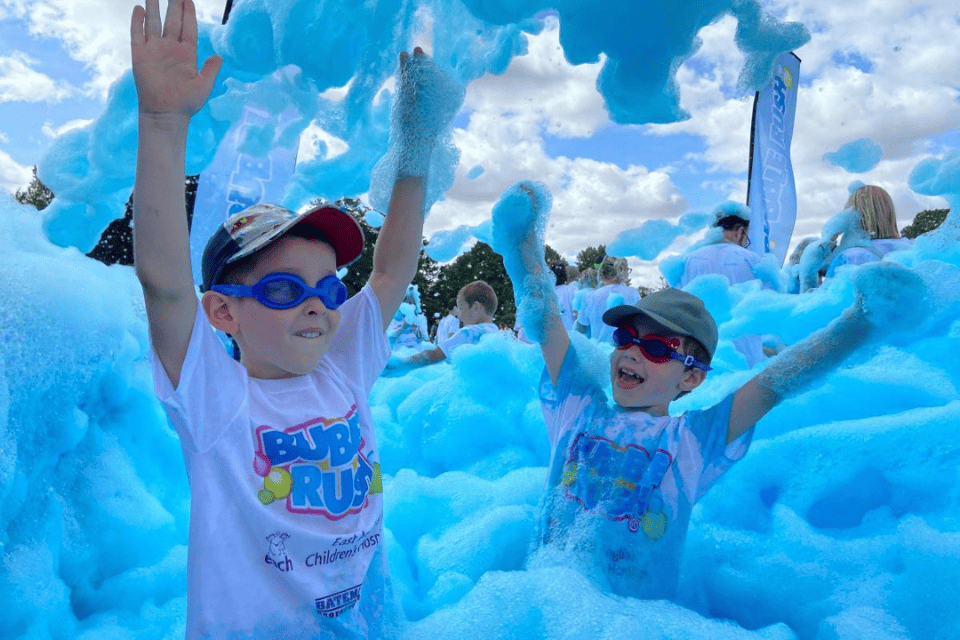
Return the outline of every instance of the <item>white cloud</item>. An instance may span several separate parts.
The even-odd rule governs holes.
[[[139,2],[127,0],[14,0],[7,3],[8,13],[27,21],[31,35],[60,40],[71,58],[86,65],[93,77],[84,90],[93,95],[104,97],[110,85],[130,67],[130,21],[133,7]],[[196,0],[199,22],[220,23],[224,6],[223,0]],[[166,2],[162,2],[161,12],[165,11]]]
[[[313,121],[301,134],[297,157],[297,162],[305,162],[315,158],[319,151],[319,146],[322,142],[326,149],[325,158],[331,159],[343,154],[349,149],[349,145],[343,140],[330,134]]]
[[[93,121],[89,119],[73,119],[55,128],[51,123],[46,123],[42,126],[41,131],[47,138],[54,139],[65,133],[73,130],[82,128]]]
[[[613,164],[585,158],[549,158],[543,149],[543,134],[561,137],[587,137],[610,122],[594,84],[601,64],[574,66],[567,63],[559,46],[557,21],[551,18],[541,34],[529,37],[529,54],[513,60],[503,76],[486,76],[469,85],[464,107],[472,111],[467,129],[455,130],[455,141],[462,153],[456,181],[444,200],[434,206],[426,224],[426,235],[463,224],[474,225],[490,218],[492,208],[503,192],[521,179],[542,181],[553,194],[553,207],[545,241],[562,254],[572,257],[585,247],[608,243],[622,229],[637,226],[647,219],[678,216],[687,206],[666,172],[633,166],[623,169]],[[485,169],[476,180],[465,177],[475,165]]]
[[[18,190],[26,188],[29,184],[32,178],[32,168],[26,167],[16,162],[4,151],[0,150],[0,190],[7,192],[12,194]]]
[[[777,2],[777,14],[788,20],[800,20],[810,28],[812,40],[796,52],[801,59],[801,86],[791,156],[798,190],[798,218],[793,241],[819,233],[824,221],[844,206],[848,185],[855,180],[881,185],[891,193],[897,208],[900,227],[906,226],[919,210],[945,206],[943,199],[918,196],[908,189],[907,179],[912,168],[929,153],[930,139],[957,129],[960,118],[960,96],[955,79],[960,76],[960,51],[954,45],[959,14],[955,3],[868,0],[864,3],[813,3],[790,0]],[[753,99],[736,96],[736,76],[743,59],[732,40],[736,24],[732,18],[725,18],[701,30],[703,47],[678,73],[682,105],[692,116],[683,123],[649,127],[652,132],[669,133],[683,132],[703,136],[707,147],[701,157],[717,175],[744,173],[748,163],[749,125]],[[823,154],[864,136],[883,146],[884,158],[876,168],[864,174],[851,174],[822,160]],[[744,198],[746,180],[732,180],[727,183]],[[868,64],[868,72],[856,68]]]
[[[0,57],[0,102],[58,102],[74,94],[75,90],[68,83],[56,81],[44,74],[37,71],[32,67],[37,66],[37,61],[20,52],[14,51],[11,55]]]

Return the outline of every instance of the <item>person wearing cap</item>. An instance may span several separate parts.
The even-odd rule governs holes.
[[[749,230],[751,211],[747,206],[727,200],[714,209],[714,226],[720,230],[720,236],[716,242],[706,245],[692,251],[684,257],[684,270],[679,284],[679,288],[685,288],[696,278],[702,275],[717,274],[724,276],[733,285],[758,279],[755,271],[763,256],[747,249],[750,243]],[[748,368],[766,359],[763,348],[761,335],[747,335],[733,340],[734,347],[743,355]],[[763,283],[764,288],[771,288],[768,283]]]
[[[401,56],[390,145],[400,156],[387,217],[380,230],[368,284],[351,299],[337,274],[360,256],[364,235],[355,219],[334,206],[323,205],[298,213],[266,202],[234,214],[210,238],[202,258],[202,299],[198,302],[192,276],[183,188],[188,123],[209,95],[222,60],[213,56],[197,71],[197,23],[193,0],[171,0],[162,25],[157,2],[133,9],[131,32],[133,71],[139,103],[139,140],[134,196],[135,269],[143,289],[150,336],[155,390],[180,438],[192,489],[187,570],[186,638],[379,637],[393,624],[384,550],[382,483],[368,394],[390,355],[385,331],[415,272],[421,245],[428,160],[437,137],[455,114],[458,87],[420,50]],[[229,356],[212,329],[217,328],[233,338],[238,359]]]
[[[711,407],[671,413],[671,402],[697,389],[707,377],[719,341],[716,323],[699,298],[675,287],[657,291],[632,304],[615,306],[603,313],[602,321],[613,328],[617,348],[609,355],[609,398],[592,365],[595,355],[580,360],[590,344],[573,342],[561,323],[552,277],[543,258],[550,195],[542,184],[523,181],[505,193],[493,211],[493,247],[503,258],[507,273],[515,287],[518,313],[531,339],[539,343],[545,365],[538,389],[551,448],[545,494],[529,568],[560,564],[578,566],[598,587],[622,596],[657,599],[675,597],[684,542],[693,506],[735,462],[747,453],[756,423],[783,398],[802,391],[836,367],[885,322],[861,299],[833,323],[780,354],[764,370]],[[528,210],[520,210],[518,194],[526,194]],[[881,296],[875,308],[896,307]],[[908,326],[911,318],[903,318],[899,324]]]

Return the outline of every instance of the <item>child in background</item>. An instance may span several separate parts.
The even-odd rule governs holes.
[[[451,299],[448,304],[448,314],[440,320],[436,338],[436,345],[441,346],[460,329],[460,321],[458,315],[457,299]]]
[[[610,356],[609,373],[613,396],[611,405],[599,383],[588,378],[561,322],[552,280],[544,260],[544,237],[551,196],[542,185],[522,182],[503,196],[493,212],[494,247],[504,258],[507,273],[514,284],[519,314],[530,337],[540,344],[545,363],[540,395],[552,450],[538,539],[538,548],[530,563],[576,563],[603,588],[620,595],[644,598],[670,598],[675,595],[682,551],[693,504],[747,451],[755,423],[786,396],[797,393],[832,370],[898,312],[896,299],[860,299],[838,319],[778,356],[764,370],[713,407],[670,416],[670,402],[703,384],[718,342],[717,326],[699,298],[678,289],[667,289],[650,294],[633,305],[620,305],[603,313],[603,322],[614,328],[616,348]],[[919,279],[900,268],[896,273],[877,274],[877,282],[893,277],[904,291],[923,286]],[[909,327],[918,317],[900,317],[896,326]]]
[[[463,92],[418,49],[412,57],[402,53],[393,125],[401,157],[387,217],[379,233],[370,280],[351,300],[336,273],[358,257],[363,247],[362,230],[347,213],[326,205],[298,214],[274,205],[258,205],[231,217],[211,238],[203,255],[203,295],[199,305],[192,278],[183,186],[186,140],[190,120],[208,98],[222,60],[211,56],[197,73],[197,23],[193,0],[170,0],[162,27],[157,1],[134,9],[131,24],[132,61],[139,105],[139,139],[134,200],[135,261],[148,316],[156,391],[180,437],[192,492],[187,575],[186,638],[339,638],[381,637],[390,631],[384,617],[389,600],[382,530],[382,493],[377,446],[366,396],[390,355],[384,331],[415,272],[421,244],[427,161],[437,137],[455,114]],[[231,335],[240,350],[239,363],[228,356],[211,327]],[[425,94],[436,96],[432,103],[419,101]]]
[[[561,315],[561,322],[568,331],[574,327],[575,318],[573,308],[573,300],[578,288],[577,280],[580,274],[578,268],[573,265],[556,264],[551,266],[555,274],[557,283],[555,289],[558,298]]]
[[[419,293],[415,284],[407,287],[407,292],[401,304],[387,328],[387,335],[392,349],[404,348],[409,349],[418,349],[427,338],[428,334],[426,318],[420,308]]]
[[[584,298],[575,324],[575,328],[597,342],[611,344],[613,331],[602,322],[602,315],[614,304],[631,304],[640,299],[639,291],[629,285],[629,269],[626,259],[607,256],[602,261],[598,274],[602,286],[587,294]]]
[[[498,306],[498,300],[495,292],[489,284],[483,281],[474,281],[461,288],[456,299],[457,315],[463,327],[442,344],[431,350],[426,350],[402,360],[402,365],[417,366],[436,363],[450,356],[456,348],[465,344],[477,344],[483,335],[499,331],[497,325],[493,323],[493,318]]]

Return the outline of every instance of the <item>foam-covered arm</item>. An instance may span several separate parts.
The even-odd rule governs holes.
[[[506,271],[513,284],[518,319],[525,331],[527,338],[540,344],[546,366],[555,383],[563,360],[569,345],[569,338],[561,322],[559,306],[555,290],[555,279],[545,262],[544,234],[552,201],[550,193],[543,184],[523,181],[515,185],[505,192],[493,209],[493,247],[503,258]]]
[[[874,263],[862,267],[854,280],[857,296],[856,302],[828,326],[782,352],[771,361],[767,367],[736,392],[728,433],[728,442],[738,437],[783,399],[804,391],[838,367],[850,354],[869,341],[893,333],[915,330],[929,314],[930,305],[926,285],[917,274],[894,263]]]
[[[371,200],[376,207],[382,206],[383,197],[388,198],[387,215],[380,232],[374,255],[374,268],[369,281],[380,302],[384,325],[388,325],[415,273],[422,244],[422,233],[425,211],[428,207],[428,189],[427,176],[435,146],[442,136],[449,137],[449,127],[463,100],[464,90],[418,47],[412,56],[402,53],[400,59],[397,96],[393,106],[390,141],[388,151],[375,168],[371,183]]]

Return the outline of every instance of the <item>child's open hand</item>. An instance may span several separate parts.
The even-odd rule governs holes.
[[[191,116],[201,108],[209,95],[222,62],[220,57],[212,56],[205,61],[201,70],[197,72],[197,21],[193,0],[170,0],[162,27],[159,12],[159,0],[146,0],[146,7],[135,6],[131,21],[131,44],[133,71],[141,113]]]

